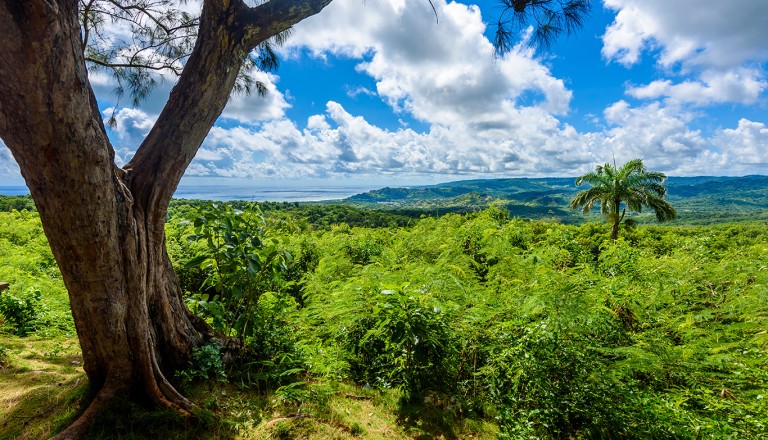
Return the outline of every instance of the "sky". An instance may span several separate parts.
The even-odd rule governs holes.
[[[433,2],[435,13],[427,0],[334,0],[323,12],[296,25],[286,44],[279,49],[280,67],[274,73],[252,72],[269,90],[267,97],[234,95],[188,169],[182,184],[207,185],[245,184],[395,186],[480,178],[576,176],[607,162],[643,159],[647,167],[671,176],[768,174],[768,5],[765,0],[595,0],[591,16],[578,34],[559,38],[550,49],[531,48],[525,30],[518,36],[520,43],[502,58],[495,57],[490,37],[500,10],[498,1]],[[116,108],[117,127],[108,131],[119,165],[129,160],[161,110],[175,79],[169,75],[140,107],[117,106],[110,77],[93,73],[90,78],[105,118]],[[8,149],[0,142],[0,186],[23,183]]]

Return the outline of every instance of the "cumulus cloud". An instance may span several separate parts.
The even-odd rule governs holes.
[[[642,158],[650,165],[664,171],[679,171],[700,168],[699,158],[711,149],[711,144],[704,139],[699,131],[691,131],[687,125],[694,115],[656,103],[634,108],[624,101],[620,101],[605,109],[604,116],[610,128],[604,133],[606,147],[616,154],[616,159],[621,162],[638,157]]]
[[[736,128],[720,130],[715,140],[720,149],[724,151],[732,165],[734,172],[749,174],[764,172],[768,164],[768,128],[765,123],[752,121],[742,118]]]
[[[604,43],[603,54],[608,58],[628,65],[638,62],[643,51],[650,49],[660,49],[659,63],[667,67],[677,63],[724,68],[728,69],[738,67],[748,62],[765,61],[768,57],[768,35],[765,31],[765,24],[768,19],[764,0],[734,0],[727,2],[715,0],[677,0],[673,2],[665,0],[603,0],[606,7],[617,12],[615,20],[608,28],[603,38]]]
[[[670,102],[687,103],[702,105],[724,103],[755,104],[768,85],[761,72],[756,69],[738,69],[727,72],[717,72],[709,70],[703,72],[698,80],[688,80],[675,84],[670,80],[657,80],[644,86],[632,87],[627,90],[628,94],[636,98],[645,99],[667,98]]]
[[[257,128],[236,127],[230,129],[215,127],[206,140],[190,172],[196,175],[211,175],[235,177],[259,177],[265,175],[286,177],[400,173],[409,174],[446,174],[475,175],[487,173],[503,173],[521,175],[574,173],[593,161],[593,146],[569,126],[562,126],[559,121],[540,109],[528,108],[516,110],[515,119],[520,121],[517,126],[518,136],[512,137],[505,127],[480,130],[453,128],[435,125],[427,132],[420,133],[408,128],[385,130],[370,123],[361,116],[350,114],[340,103],[328,102],[325,114],[312,115],[302,131],[288,120],[270,121]]]
[[[534,52],[521,45],[502,59],[494,59],[492,45],[484,34],[486,26],[477,7],[456,3],[433,2],[438,10],[439,24],[429,4],[414,4],[401,0],[385,0],[367,3],[348,0],[336,0],[322,13],[298,24],[285,50],[289,56],[296,51],[308,50],[317,57],[333,54],[362,60],[356,69],[376,79],[376,93],[397,112],[406,112],[425,123],[445,125],[496,123],[508,116],[502,113],[508,108],[516,108],[526,96],[536,96],[532,105],[557,114],[567,114],[571,97],[562,80],[554,77],[546,66],[534,57]]]
[[[189,175],[252,178],[267,176],[286,178],[397,174],[401,176],[438,174],[460,176],[528,176],[577,175],[613,159],[620,163],[641,156],[648,166],[674,175],[724,174],[728,175],[764,172],[768,169],[768,129],[765,124],[744,119],[734,128],[721,129],[709,137],[687,127],[695,115],[656,103],[634,107],[623,100],[606,108],[603,116],[608,126],[603,132],[579,133],[541,110],[523,109],[519,118],[536,123],[519,125],[514,137],[506,131],[485,131],[480,135],[435,125],[428,132],[420,133],[410,129],[385,130],[371,124],[361,116],[351,114],[339,103],[329,101],[325,113],[311,116],[304,130],[287,120],[272,121],[259,128],[214,128],[190,170]]]
[[[244,124],[255,124],[261,121],[282,118],[286,110],[290,106],[282,92],[279,91],[276,85],[279,77],[273,74],[256,70],[254,70],[248,73],[252,80],[262,83],[267,91],[266,96],[260,96],[254,91],[249,94],[238,94],[231,96],[222,114],[223,118],[237,121]]]
[[[764,0],[736,0],[728,2],[713,0],[682,0],[671,2],[664,0],[604,0],[604,6],[617,12],[614,22],[607,28],[603,38],[603,55],[606,59],[618,62],[628,67],[640,62],[644,52],[653,56],[667,74],[691,75],[696,79],[685,79],[676,83],[671,79],[658,80],[642,86],[634,86],[627,90],[628,95],[645,99],[665,98],[671,102],[704,105],[724,103],[752,104],[758,101],[768,86],[766,80],[765,63],[768,59],[768,33],[764,32],[767,18]]]

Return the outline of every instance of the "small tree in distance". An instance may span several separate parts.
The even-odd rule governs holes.
[[[582,208],[582,213],[588,213],[594,204],[600,202],[601,212],[612,227],[610,237],[613,241],[618,238],[619,226],[628,208],[631,212],[640,212],[644,206],[654,210],[658,221],[663,222],[675,219],[678,214],[669,202],[664,199],[667,189],[663,184],[667,177],[664,173],[646,170],[641,159],[635,159],[628,162],[619,168],[608,163],[596,167],[595,171],[589,172],[577,178],[576,182],[577,186],[587,183],[593,186],[580,192],[571,200],[570,205],[572,209]]]

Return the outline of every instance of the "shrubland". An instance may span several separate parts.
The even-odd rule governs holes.
[[[296,438],[462,438],[759,438],[768,435],[766,388],[768,292],[768,235],[763,221],[700,226],[639,226],[624,229],[616,242],[608,239],[609,226],[599,223],[573,225],[513,218],[497,206],[472,214],[455,214],[365,228],[334,221],[317,222],[265,204],[221,204],[183,203],[175,206],[166,225],[167,246],[190,308],[239,349],[212,343],[195,351],[191,364],[174,379],[205,410],[199,426],[177,421],[160,434],[152,429],[168,421],[136,409],[117,409],[147,423],[95,426],[93,438],[185,438]],[[24,365],[34,360],[59,359],[70,370],[77,361],[65,291],[34,212],[0,212],[0,280],[11,282],[11,289],[0,295],[4,334],[0,339],[1,373],[8,382],[44,367]],[[69,394],[56,400],[62,427],[88,393],[71,381]],[[0,433],[13,438],[15,419],[0,415]]]

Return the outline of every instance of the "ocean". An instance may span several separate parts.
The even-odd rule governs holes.
[[[174,198],[183,199],[194,199],[223,201],[234,200],[292,202],[301,202],[342,199],[357,194],[366,192],[378,188],[378,186],[277,186],[251,185],[219,185],[215,186],[201,185],[181,185],[174,194]],[[12,196],[29,194],[29,190],[24,186],[0,186],[0,195]]]
[[[13,196],[26,195],[30,193],[26,186],[0,186],[0,195]]]

